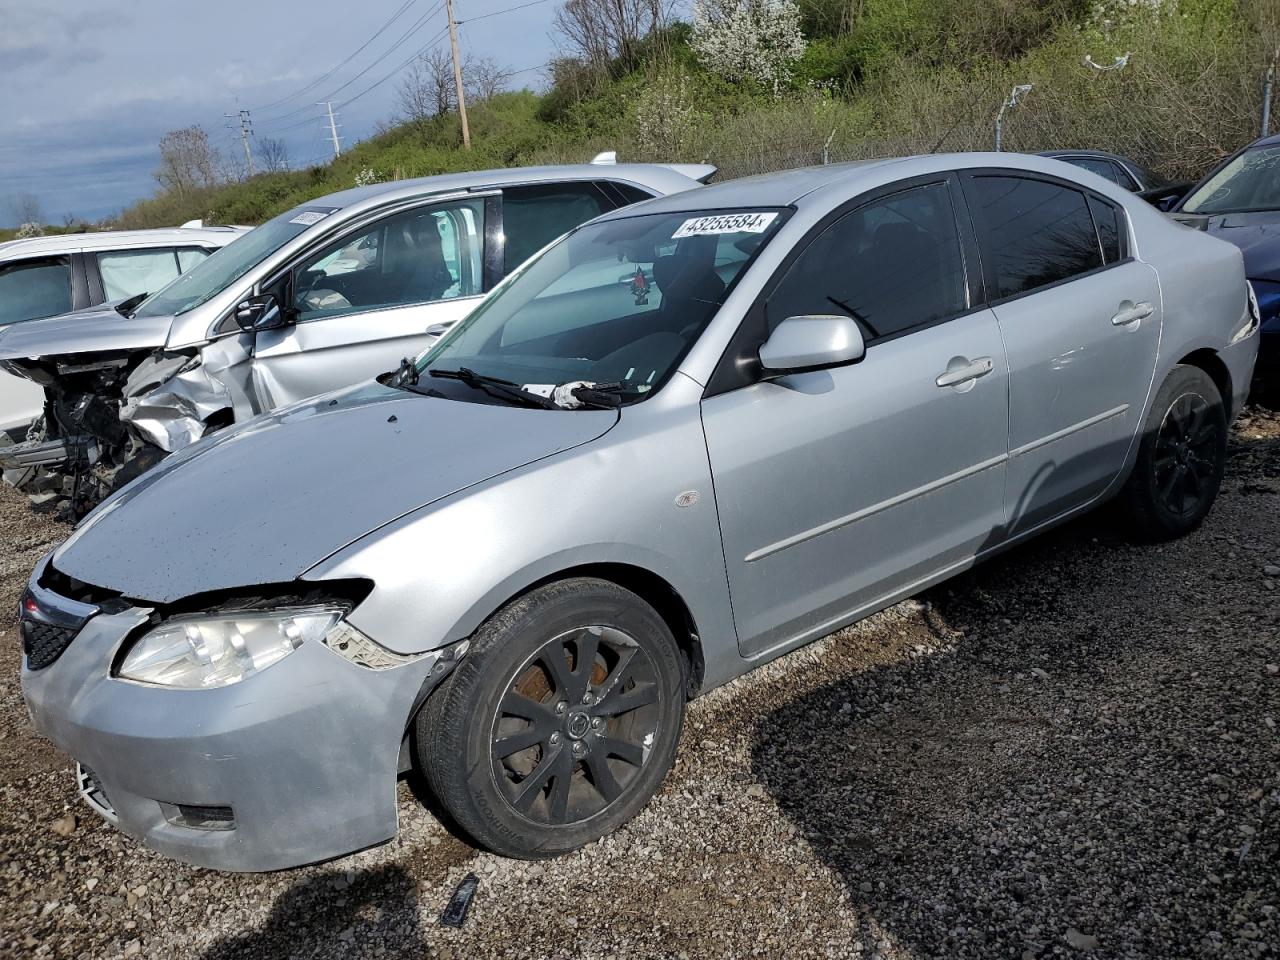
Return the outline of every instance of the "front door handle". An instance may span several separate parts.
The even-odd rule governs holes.
[[[935,383],[939,388],[957,387],[978,379],[990,373],[994,367],[992,357],[979,357],[962,366],[956,367],[949,367],[947,371],[937,377]]]
[[[1150,302],[1141,302],[1127,307],[1122,307],[1118,313],[1112,317],[1111,323],[1116,326],[1123,326],[1143,320],[1153,315],[1154,309]]]

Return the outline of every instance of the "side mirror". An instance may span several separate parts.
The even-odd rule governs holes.
[[[775,375],[834,367],[860,361],[865,354],[865,342],[857,324],[851,317],[835,315],[804,315],[790,317],[782,321],[759,351],[759,359],[768,374]]]
[[[250,333],[276,329],[288,324],[275,294],[264,294],[245,299],[238,304],[234,311],[235,320],[242,330]]]

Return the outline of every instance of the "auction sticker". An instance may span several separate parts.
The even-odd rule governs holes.
[[[339,208],[335,207],[329,208],[320,208],[304,210],[289,220],[290,224],[291,223],[309,226],[319,222]]]
[[[672,235],[672,240],[695,236],[719,235],[737,233],[763,233],[777,217],[776,211],[767,213],[749,213],[709,216],[686,220]]]

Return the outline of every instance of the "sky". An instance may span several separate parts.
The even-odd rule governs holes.
[[[223,115],[249,109],[256,136],[284,139],[294,168],[333,156],[319,101],[334,99],[344,144],[365,138],[396,113],[397,68],[425,46],[448,45],[443,0],[222,0],[210,4],[162,0],[0,0],[0,63],[5,67],[0,89],[0,225],[12,225],[12,197],[29,192],[39,200],[44,221],[59,224],[67,216],[96,221],[154,193],[159,141],[167,131],[199,123],[222,153],[244,159],[239,133]],[[530,0],[455,0],[459,27],[463,51],[491,58],[518,73],[513,86],[545,87],[543,65],[557,53],[550,22],[559,0],[542,0],[522,9],[486,17]]]

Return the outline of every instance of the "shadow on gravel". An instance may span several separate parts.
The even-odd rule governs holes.
[[[415,882],[401,866],[391,865],[350,875],[346,871],[331,870],[309,876],[282,894],[261,926],[250,932],[220,940],[204,953],[201,960],[267,960],[290,957],[344,957],[358,952],[361,944],[384,941],[397,943],[397,956],[428,956],[428,946],[418,918],[418,892]]]
[[[1280,443],[1233,442],[1235,490],[1246,496],[1188,540],[1158,548],[1133,546],[1117,538],[1107,513],[1084,517],[925,593],[921,638],[959,641],[931,656],[848,676],[792,700],[760,720],[753,752],[753,771],[820,858],[842,878],[869,933],[868,952],[894,945],[911,956],[1031,958],[1096,950],[1095,956],[1257,955],[1270,922],[1280,831],[1262,812],[1280,753],[1274,737],[1255,739],[1276,692],[1260,667],[1272,656],[1279,615],[1258,596],[1259,576],[1243,577],[1230,549],[1245,536],[1278,543],[1277,522],[1249,505],[1250,484],[1276,473]]]

